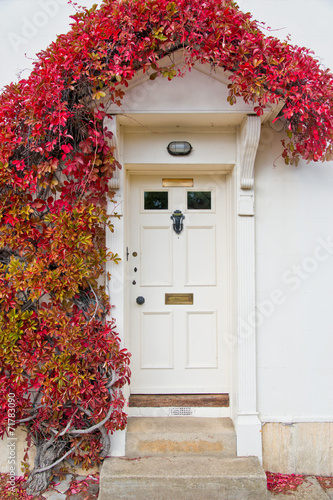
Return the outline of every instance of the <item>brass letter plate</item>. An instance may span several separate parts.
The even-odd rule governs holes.
[[[187,179],[181,178],[183,179],[177,178],[166,178],[162,179],[162,186],[165,187],[193,187],[193,179]]]
[[[168,305],[193,305],[193,293],[176,293],[172,294],[170,293],[166,293],[165,296],[165,304]]]

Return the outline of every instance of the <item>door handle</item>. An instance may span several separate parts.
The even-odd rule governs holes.
[[[136,299],[136,303],[139,305],[143,305],[145,302],[145,298],[142,296],[138,296]]]

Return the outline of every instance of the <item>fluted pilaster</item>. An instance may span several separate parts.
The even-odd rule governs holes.
[[[240,166],[238,170],[239,180],[237,194],[237,205],[238,209],[237,222],[237,353],[237,415],[236,420],[237,442],[237,451],[239,456],[254,455],[262,458],[261,425],[257,411],[256,349],[255,298],[255,230],[254,207],[254,164],[260,136],[260,118],[252,115],[247,117],[242,125],[240,137],[241,141],[240,148]]]

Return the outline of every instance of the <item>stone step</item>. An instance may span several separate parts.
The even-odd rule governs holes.
[[[153,418],[141,417],[130,417],[128,421],[126,443],[126,457],[133,457],[177,455],[212,455],[216,454],[226,457],[236,457],[236,436],[232,420],[228,418],[202,418],[180,417]]]
[[[257,457],[235,458],[227,458],[219,456],[171,456],[165,457],[117,458],[108,458],[104,462],[101,470],[99,500],[118,500],[122,499],[131,500],[218,500],[267,500],[266,476]]]

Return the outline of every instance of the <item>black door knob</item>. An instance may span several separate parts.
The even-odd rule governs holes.
[[[145,303],[145,298],[142,296],[138,296],[136,299],[136,303],[139,305],[141,305]]]

